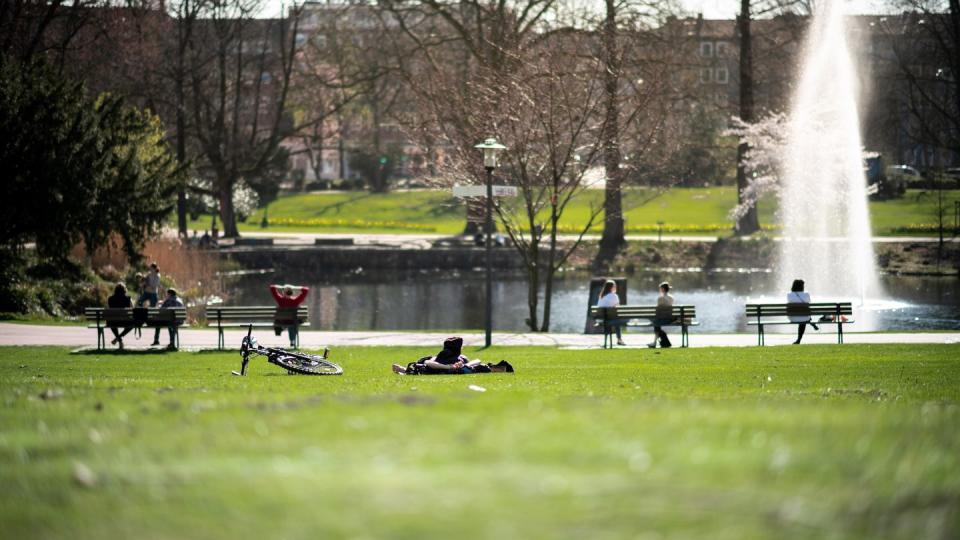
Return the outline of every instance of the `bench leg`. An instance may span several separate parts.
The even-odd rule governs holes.
[[[758,325],[758,346],[764,346],[765,344],[764,333],[764,328],[762,324]]]
[[[105,344],[105,340],[104,329],[101,327],[97,327],[97,349],[98,351],[106,348]]]
[[[218,350],[223,350],[224,346],[224,338],[223,329],[222,327],[218,327]]]
[[[689,345],[688,327],[686,326],[682,326],[682,329],[681,344],[683,348],[687,348]]]
[[[843,335],[842,322],[838,322],[837,324],[838,328],[838,334],[837,332],[838,338],[838,344],[842,344],[843,342]]]

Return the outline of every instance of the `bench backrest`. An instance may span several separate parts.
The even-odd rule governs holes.
[[[127,324],[133,322],[133,314],[134,308],[113,308],[89,307],[84,309],[84,315],[86,320],[92,322],[116,324]],[[168,323],[184,324],[186,320],[186,309],[182,307],[175,308],[147,308],[147,313],[146,324]]]
[[[620,306],[604,308],[593,306],[590,311],[591,317],[596,320],[611,320],[620,318],[625,319],[639,318],[656,319],[692,319],[696,317],[696,313],[695,306],[691,305],[655,306],[633,306],[624,305]]]
[[[275,306],[205,306],[207,323],[211,324],[218,321],[224,323],[253,322],[269,322],[278,321],[282,322],[307,321],[309,317],[309,310],[306,304],[294,308],[282,308]]]
[[[766,304],[746,304],[746,314],[748,318],[804,316],[843,315],[848,316],[852,315],[852,302],[823,302],[806,304],[800,303]]]

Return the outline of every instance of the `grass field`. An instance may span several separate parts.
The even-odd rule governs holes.
[[[389,373],[390,362],[411,360],[438,349],[346,348],[333,351],[347,373],[338,379],[289,376],[265,362],[254,363],[246,379],[228,375],[239,364],[236,353],[72,354],[57,348],[0,348],[0,391],[5,402],[0,417],[0,533],[5,538],[689,538],[957,538],[960,527],[960,346],[846,346],[734,349],[567,351],[543,348],[502,348],[464,353],[490,360],[507,358],[518,373],[453,377],[403,377]]]
[[[460,201],[451,197],[447,190],[432,191],[413,191],[382,194],[359,192],[316,193],[283,197],[269,205],[268,217],[276,223],[269,230],[282,232],[433,233],[456,234],[462,231],[466,212]],[[628,232],[640,234],[656,234],[657,221],[663,221],[669,234],[700,234],[713,236],[729,234],[729,210],[735,203],[736,193],[733,187],[716,188],[674,188],[654,197],[651,191],[642,189],[626,190],[624,200]],[[907,234],[897,229],[913,225],[935,223],[935,197],[927,192],[912,190],[902,199],[870,203],[874,234]],[[595,190],[582,194],[566,212],[562,223],[570,227],[578,227],[587,222],[591,208],[602,205],[603,191]],[[776,201],[771,198],[759,204],[761,224],[775,224]],[[960,190],[947,191],[945,205],[950,211],[947,220],[952,227],[954,201],[960,200]],[[241,230],[259,230],[263,213],[261,209],[240,226]],[[204,216],[190,224],[190,228],[210,228],[210,217]],[[594,232],[602,231],[602,220]],[[931,234],[927,229],[916,234]]]

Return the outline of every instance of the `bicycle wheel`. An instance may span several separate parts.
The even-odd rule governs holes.
[[[342,367],[326,360],[322,357],[310,355],[280,355],[275,357],[270,356],[269,361],[292,372],[307,375],[341,375],[343,371]]]

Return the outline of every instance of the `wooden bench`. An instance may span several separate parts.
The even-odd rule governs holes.
[[[309,326],[309,313],[307,305],[302,305],[296,308],[280,308],[276,306],[209,306],[205,307],[207,325],[212,327],[215,323],[218,330],[218,349],[224,349],[224,328],[252,326],[256,327],[283,328]],[[296,346],[299,347],[299,331],[296,337]]]
[[[175,346],[179,347],[179,327],[186,322],[186,311],[184,307],[170,308],[135,308],[146,310],[146,318],[139,321],[134,320],[134,308],[115,308],[89,307],[84,309],[84,316],[89,328],[97,330],[97,349],[100,350],[106,347],[105,329],[112,326],[122,328],[144,326],[155,328],[165,327],[173,329]]]
[[[604,308],[594,306],[590,308],[590,313],[596,324],[603,327],[604,335],[604,348],[613,348],[613,332],[616,325],[635,327],[652,327],[655,321],[670,321],[657,326],[681,326],[681,347],[689,347],[689,338],[688,329],[692,326],[697,326],[695,305],[678,305],[661,307],[655,306],[622,306]]]
[[[852,303],[848,302],[823,302],[810,304],[796,303],[770,304],[746,304],[746,310],[747,324],[758,328],[758,346],[765,345],[764,327],[771,325],[778,325],[801,324],[789,321],[789,317],[809,317],[810,321],[817,324],[837,324],[837,342],[843,344],[843,325],[853,323]]]

